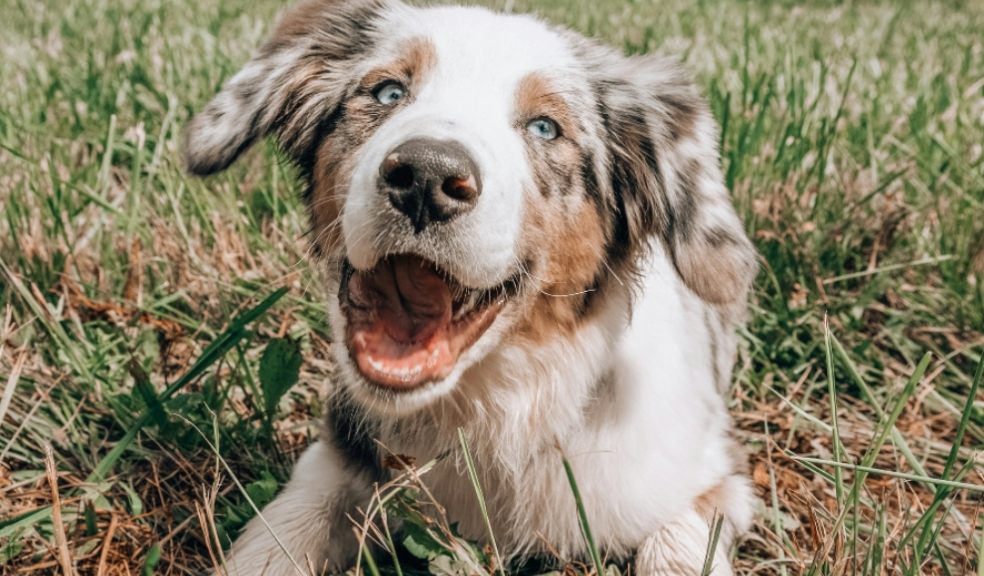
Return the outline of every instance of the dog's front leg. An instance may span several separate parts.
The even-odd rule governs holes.
[[[660,527],[657,531],[647,538],[637,551],[635,564],[636,572],[639,576],[700,576],[704,567],[713,530],[713,524],[696,510],[690,509],[675,521]],[[728,555],[733,537],[733,529],[725,519],[717,545],[710,560],[711,569],[709,573],[714,576],[730,576],[732,572]]]
[[[321,441],[309,447],[299,460],[286,487],[257,517],[251,520],[228,554],[224,573],[230,576],[306,576],[339,571],[353,561],[357,552],[357,542],[347,515],[353,512],[356,506],[368,502],[371,482],[352,470],[329,443]]]

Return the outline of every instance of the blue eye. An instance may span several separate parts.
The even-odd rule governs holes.
[[[391,81],[385,83],[375,91],[374,96],[379,103],[387,106],[391,106],[403,99],[406,95],[406,91],[403,85],[395,81]]]
[[[553,140],[557,138],[559,134],[559,129],[556,123],[552,120],[548,118],[538,118],[529,122],[526,126],[527,131],[534,136],[547,140]]]

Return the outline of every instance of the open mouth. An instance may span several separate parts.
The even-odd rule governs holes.
[[[492,289],[475,289],[466,287],[428,261],[418,256],[404,254],[387,257],[369,271],[357,271],[346,263],[339,295],[342,310],[347,320],[346,345],[359,370],[366,379],[388,389],[405,391],[448,377],[462,353],[475,343],[493,322],[518,283],[516,277]]]

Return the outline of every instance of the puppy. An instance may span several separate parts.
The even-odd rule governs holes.
[[[313,253],[325,276],[337,369],[323,436],[299,460],[288,485],[236,541],[227,560],[230,575],[295,574],[295,563],[335,572],[356,561],[357,545],[348,516],[368,503],[374,484],[387,479],[380,446],[423,462],[445,455],[424,480],[465,536],[483,541],[488,531],[460,461],[457,428],[464,429],[485,493],[492,527],[503,554],[510,557],[549,552],[569,559],[587,555],[562,457],[572,465],[597,542],[609,558],[632,558],[638,574],[699,574],[717,514],[724,526],[712,559],[714,575],[730,574],[730,543],[751,521],[753,499],[723,399],[757,258],[722,184],[714,120],[689,79],[673,62],[654,56],[627,57],[574,33],[531,18],[463,7],[419,8],[388,0],[312,0],[290,9],[266,44],[193,120],[186,131],[188,170],[201,176],[223,170],[258,139],[271,134],[303,174]]]

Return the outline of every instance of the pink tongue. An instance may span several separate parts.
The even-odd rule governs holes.
[[[427,338],[436,330],[450,321],[452,310],[452,299],[449,287],[438,273],[419,258],[412,256],[396,256],[389,262],[383,263],[371,272],[353,279],[352,296],[358,306],[375,310],[377,320],[382,323],[386,333],[394,340],[405,343],[418,342]]]
[[[444,377],[453,368],[457,355],[451,323],[452,301],[450,289],[438,272],[419,258],[411,256],[397,256],[380,264],[372,271],[356,274],[349,280],[349,300],[352,305],[347,328],[348,346],[361,372],[375,382],[393,388],[408,388]]]

